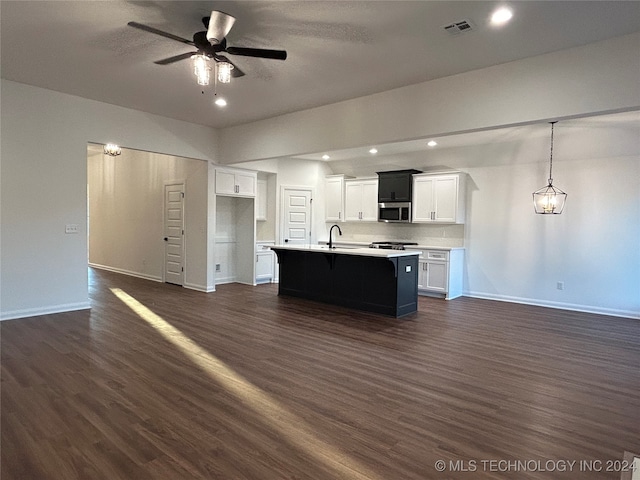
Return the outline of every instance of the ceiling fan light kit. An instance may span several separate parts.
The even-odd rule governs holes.
[[[159,65],[166,65],[191,58],[198,85],[209,85],[211,68],[208,63],[212,57],[216,64],[216,78],[219,83],[230,83],[231,77],[238,78],[245,74],[225,56],[220,54],[224,52],[233,55],[269,59],[286,60],[287,52],[283,50],[278,50],[227,46],[226,37],[236,21],[235,17],[219,11],[213,10],[210,17],[201,18],[207,31],[196,32],[193,36],[193,40],[189,40],[137,22],[128,22],[129,26],[195,47],[198,51],[185,53],[154,62]]]

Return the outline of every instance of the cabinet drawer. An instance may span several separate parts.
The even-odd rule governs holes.
[[[447,251],[431,250],[425,250],[423,256],[425,258],[428,260],[433,260],[448,261],[449,259],[449,252]]]

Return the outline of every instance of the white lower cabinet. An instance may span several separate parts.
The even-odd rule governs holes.
[[[268,247],[276,244],[273,242],[257,242],[256,247],[256,260],[255,277],[256,284],[263,283],[268,283],[274,281],[275,263],[275,253]]]
[[[460,248],[455,249],[437,250],[432,249],[426,250],[421,250],[419,261],[418,284],[418,293],[422,295],[431,295],[443,297],[448,300],[462,296],[463,266],[464,249]]]

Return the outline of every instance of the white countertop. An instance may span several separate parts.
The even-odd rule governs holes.
[[[406,249],[427,250],[436,250],[445,251],[460,250],[464,250],[464,247],[456,247],[438,246],[418,244],[419,245],[408,245],[405,247]],[[355,248],[368,248],[371,242],[342,241],[334,238],[334,243],[340,245],[347,245],[352,246]],[[319,241],[320,244],[328,244],[328,241]]]
[[[305,244],[303,245],[278,245],[270,247],[272,248],[299,251],[340,254],[356,256],[363,256],[387,258],[391,258],[414,255],[419,255],[420,252],[416,251],[402,250],[393,250],[369,248],[335,248],[329,249],[327,245],[311,245]]]

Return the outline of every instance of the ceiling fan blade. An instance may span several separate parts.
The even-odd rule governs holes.
[[[245,73],[241,70],[232,62],[226,57],[222,55],[217,55],[216,53],[215,57],[214,57],[216,61],[221,62],[226,62],[230,63],[234,67],[231,71],[231,75],[233,78],[237,78],[241,77],[245,75]]]
[[[180,61],[189,58],[198,52],[187,52],[189,53],[185,53],[153,62],[156,64],[161,65],[165,65]]]
[[[131,21],[132,22],[128,22],[128,25],[135,28],[148,32],[152,33],[183,43],[193,46],[196,46],[192,41],[183,38],[157,29],[146,25]]]
[[[229,54],[236,55],[255,57],[272,59],[283,60],[287,59],[287,52],[282,50],[260,49],[255,48],[235,47],[227,47],[226,50]]]

